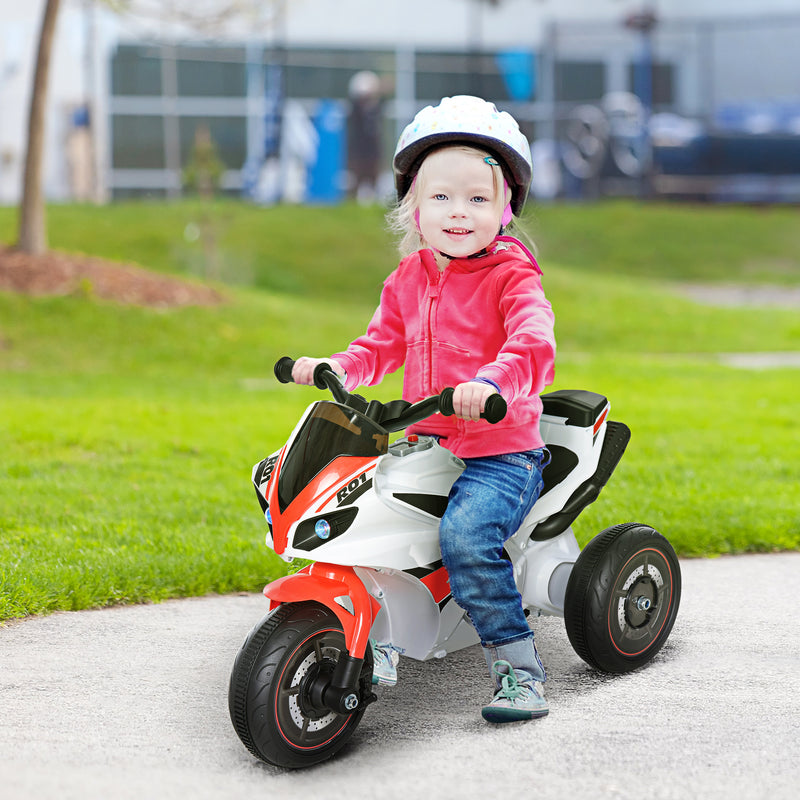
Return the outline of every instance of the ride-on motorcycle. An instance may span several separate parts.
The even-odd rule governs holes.
[[[283,447],[253,467],[252,479],[269,527],[266,544],[287,561],[298,558],[314,562],[265,586],[270,611],[251,631],[235,660],[229,686],[229,710],[236,733],[254,756],[274,765],[292,768],[310,766],[333,756],[351,737],[368,705],[374,701],[370,639],[390,643],[407,656],[419,660],[439,658],[479,641],[464,611],[453,601],[439,551],[438,526],[446,507],[449,489],[465,465],[430,436],[411,435],[390,442],[390,435],[435,413],[452,414],[453,388],[415,403],[370,401],[344,390],[335,374],[324,363],[315,370],[315,386],[330,390],[335,400],[314,402],[307,410]],[[605,529],[581,551],[570,524],[596,498],[621,458],[631,434],[625,424],[608,420],[609,404],[605,396],[582,390],[559,390],[543,395],[542,435],[553,458],[544,471],[542,493],[518,531],[505,544],[525,610],[533,615],[563,615],[568,638],[577,654],[596,669],[620,674],[649,663],[667,639],[678,612],[681,588],[680,566],[671,544],[648,524],[628,523]],[[492,395],[483,416],[492,423],[506,414],[502,396]],[[293,360],[284,357],[274,366],[277,380],[290,383]]]

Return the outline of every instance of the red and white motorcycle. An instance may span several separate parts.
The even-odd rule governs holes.
[[[334,755],[352,735],[368,704],[374,701],[370,639],[390,643],[408,657],[420,660],[439,658],[479,641],[464,611],[452,599],[439,548],[438,525],[446,507],[449,489],[465,465],[431,437],[413,435],[390,442],[390,435],[435,413],[452,414],[452,388],[417,403],[369,401],[344,390],[335,374],[322,364],[315,373],[315,385],[331,391],[335,400],[314,402],[306,411],[284,446],[254,467],[252,479],[269,527],[266,544],[287,561],[298,558],[313,562],[300,571],[275,580],[263,589],[269,603],[269,613],[254,627],[237,655],[230,679],[229,710],[236,733],[254,756],[277,766],[292,768],[311,766]],[[608,420],[609,404],[604,396],[584,390],[562,390],[544,394],[541,432],[553,459],[545,469],[543,491],[522,525],[505,545],[525,608],[532,615],[563,615],[568,638],[578,655],[598,670],[621,674],[651,661],[667,639],[678,612],[681,586],[680,564],[670,543],[649,525],[631,522],[606,529],[580,550],[570,524],[596,498],[620,460],[631,434],[625,424]],[[505,402],[494,394],[484,416],[493,423],[505,415]],[[292,359],[278,361],[274,371],[280,382],[291,382]]]

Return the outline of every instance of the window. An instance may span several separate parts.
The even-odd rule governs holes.
[[[111,118],[112,164],[115,169],[163,169],[165,165],[164,144],[164,124],[162,116],[148,115],[125,115],[115,114]]]
[[[652,68],[652,106],[669,105],[674,104],[674,65],[665,63],[653,63]],[[628,64],[628,83],[629,91],[637,93],[638,84],[637,71],[640,67],[640,64]]]
[[[442,97],[460,94],[472,94],[488,98],[495,102],[507,99],[508,93],[502,77],[499,72],[495,55],[486,53],[450,52],[419,52],[416,57],[416,96],[421,99],[433,101]]]
[[[603,97],[606,92],[606,66],[601,62],[558,61],[555,66],[555,92],[557,101],[578,102],[587,102],[596,101]]]
[[[160,49],[155,47],[120,45],[113,56],[111,64],[111,90],[113,95],[132,96],[159,96],[162,92]]]
[[[197,128],[202,126],[207,127],[219,158],[228,169],[241,169],[245,162],[247,153],[246,122],[243,117],[219,117],[207,118],[191,116],[182,116],[179,120],[181,163],[184,167],[190,160]]]
[[[228,48],[209,48],[179,48],[177,54],[177,90],[179,96],[201,97],[245,97],[247,88],[245,54],[244,49]]]
[[[364,70],[370,70],[382,74],[393,74],[395,69],[395,56],[393,52],[385,51],[292,48],[287,51],[265,51],[264,62],[268,64],[285,64],[285,85],[287,96],[298,99],[312,98],[347,99],[349,81],[355,73]]]

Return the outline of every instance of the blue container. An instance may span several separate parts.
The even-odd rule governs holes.
[[[316,161],[308,170],[307,201],[314,203],[334,203],[340,201],[344,195],[345,169],[344,165],[346,134],[346,116],[340,103],[334,100],[320,100],[313,122],[319,137],[319,142]]]

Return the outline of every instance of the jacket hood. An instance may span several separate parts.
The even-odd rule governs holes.
[[[522,262],[528,261],[537,273],[541,274],[541,269],[532,253],[516,238],[509,236],[498,236],[490,246],[490,250],[485,255],[455,258],[451,259],[448,269],[462,273],[469,273],[494,267],[501,263],[507,264],[510,255]],[[428,270],[432,268],[438,271],[433,249],[426,249],[421,252],[422,261]]]

